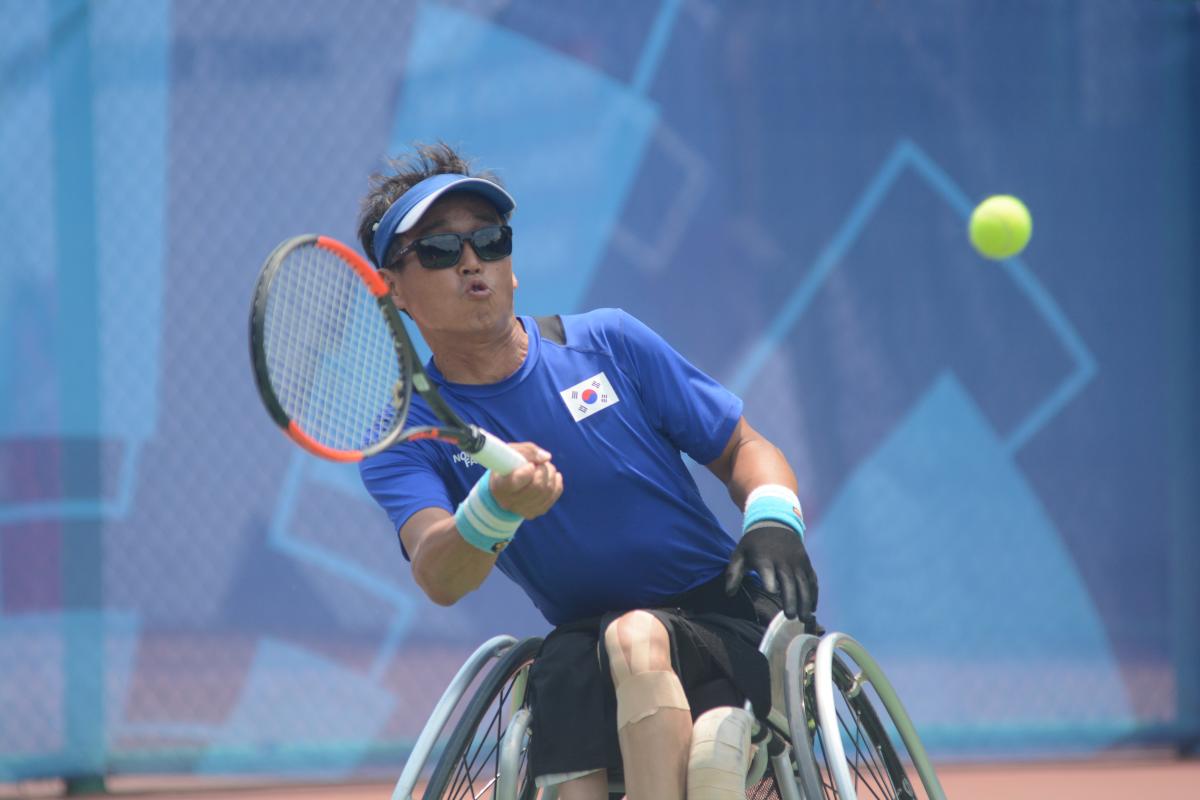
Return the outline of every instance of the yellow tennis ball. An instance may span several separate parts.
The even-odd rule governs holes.
[[[1028,209],[1018,198],[1007,195],[993,195],[981,202],[972,213],[969,222],[969,239],[980,255],[996,260],[1009,258],[1021,252],[1030,240],[1032,229],[1032,221]]]

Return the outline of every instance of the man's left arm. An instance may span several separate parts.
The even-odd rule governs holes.
[[[766,591],[781,594],[786,616],[811,622],[817,605],[818,583],[803,542],[803,517],[796,494],[797,484],[795,475],[781,451],[754,429],[741,417],[719,457],[706,466],[725,484],[734,503],[746,512],[743,537],[733,552],[726,574],[726,590],[730,595],[735,592],[749,569],[758,572]]]

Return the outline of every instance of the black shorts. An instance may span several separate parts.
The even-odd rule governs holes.
[[[624,611],[559,625],[546,638],[529,674],[532,715],[530,767],[535,776],[606,768],[619,775],[621,763],[616,727],[616,701],[604,647],[599,646],[606,626]],[[647,610],[662,622],[670,637],[672,663],[686,693],[694,720],[705,711],[721,706],[740,706],[749,698],[758,717],[765,717],[770,705],[770,686],[767,659],[757,650],[767,626],[781,607],[775,598],[747,581],[733,598],[724,594],[722,574],[714,580]]]

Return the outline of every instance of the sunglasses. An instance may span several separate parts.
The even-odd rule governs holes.
[[[440,233],[417,239],[398,252],[391,264],[392,268],[398,268],[408,253],[415,251],[422,266],[427,269],[438,270],[456,266],[461,258],[465,242],[469,240],[479,259],[486,261],[496,261],[509,256],[512,251],[512,228],[507,225],[491,225],[469,233]]]

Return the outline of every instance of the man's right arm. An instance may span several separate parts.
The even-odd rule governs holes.
[[[480,586],[496,562],[497,554],[488,553],[467,543],[457,530],[454,517],[442,508],[427,508],[413,514],[400,530],[400,537],[411,559],[414,579],[429,598],[439,605],[449,606]]]
[[[429,598],[440,605],[451,605],[481,585],[497,560],[497,554],[484,551],[468,543],[459,532],[454,517],[443,508],[430,507],[414,513],[400,529],[400,537],[411,559],[414,579]],[[491,494],[502,507],[526,519],[532,519],[545,513],[562,494],[562,478],[554,466],[549,453],[530,443],[513,443],[513,447],[527,459],[527,463],[506,476],[492,475],[490,485]]]

